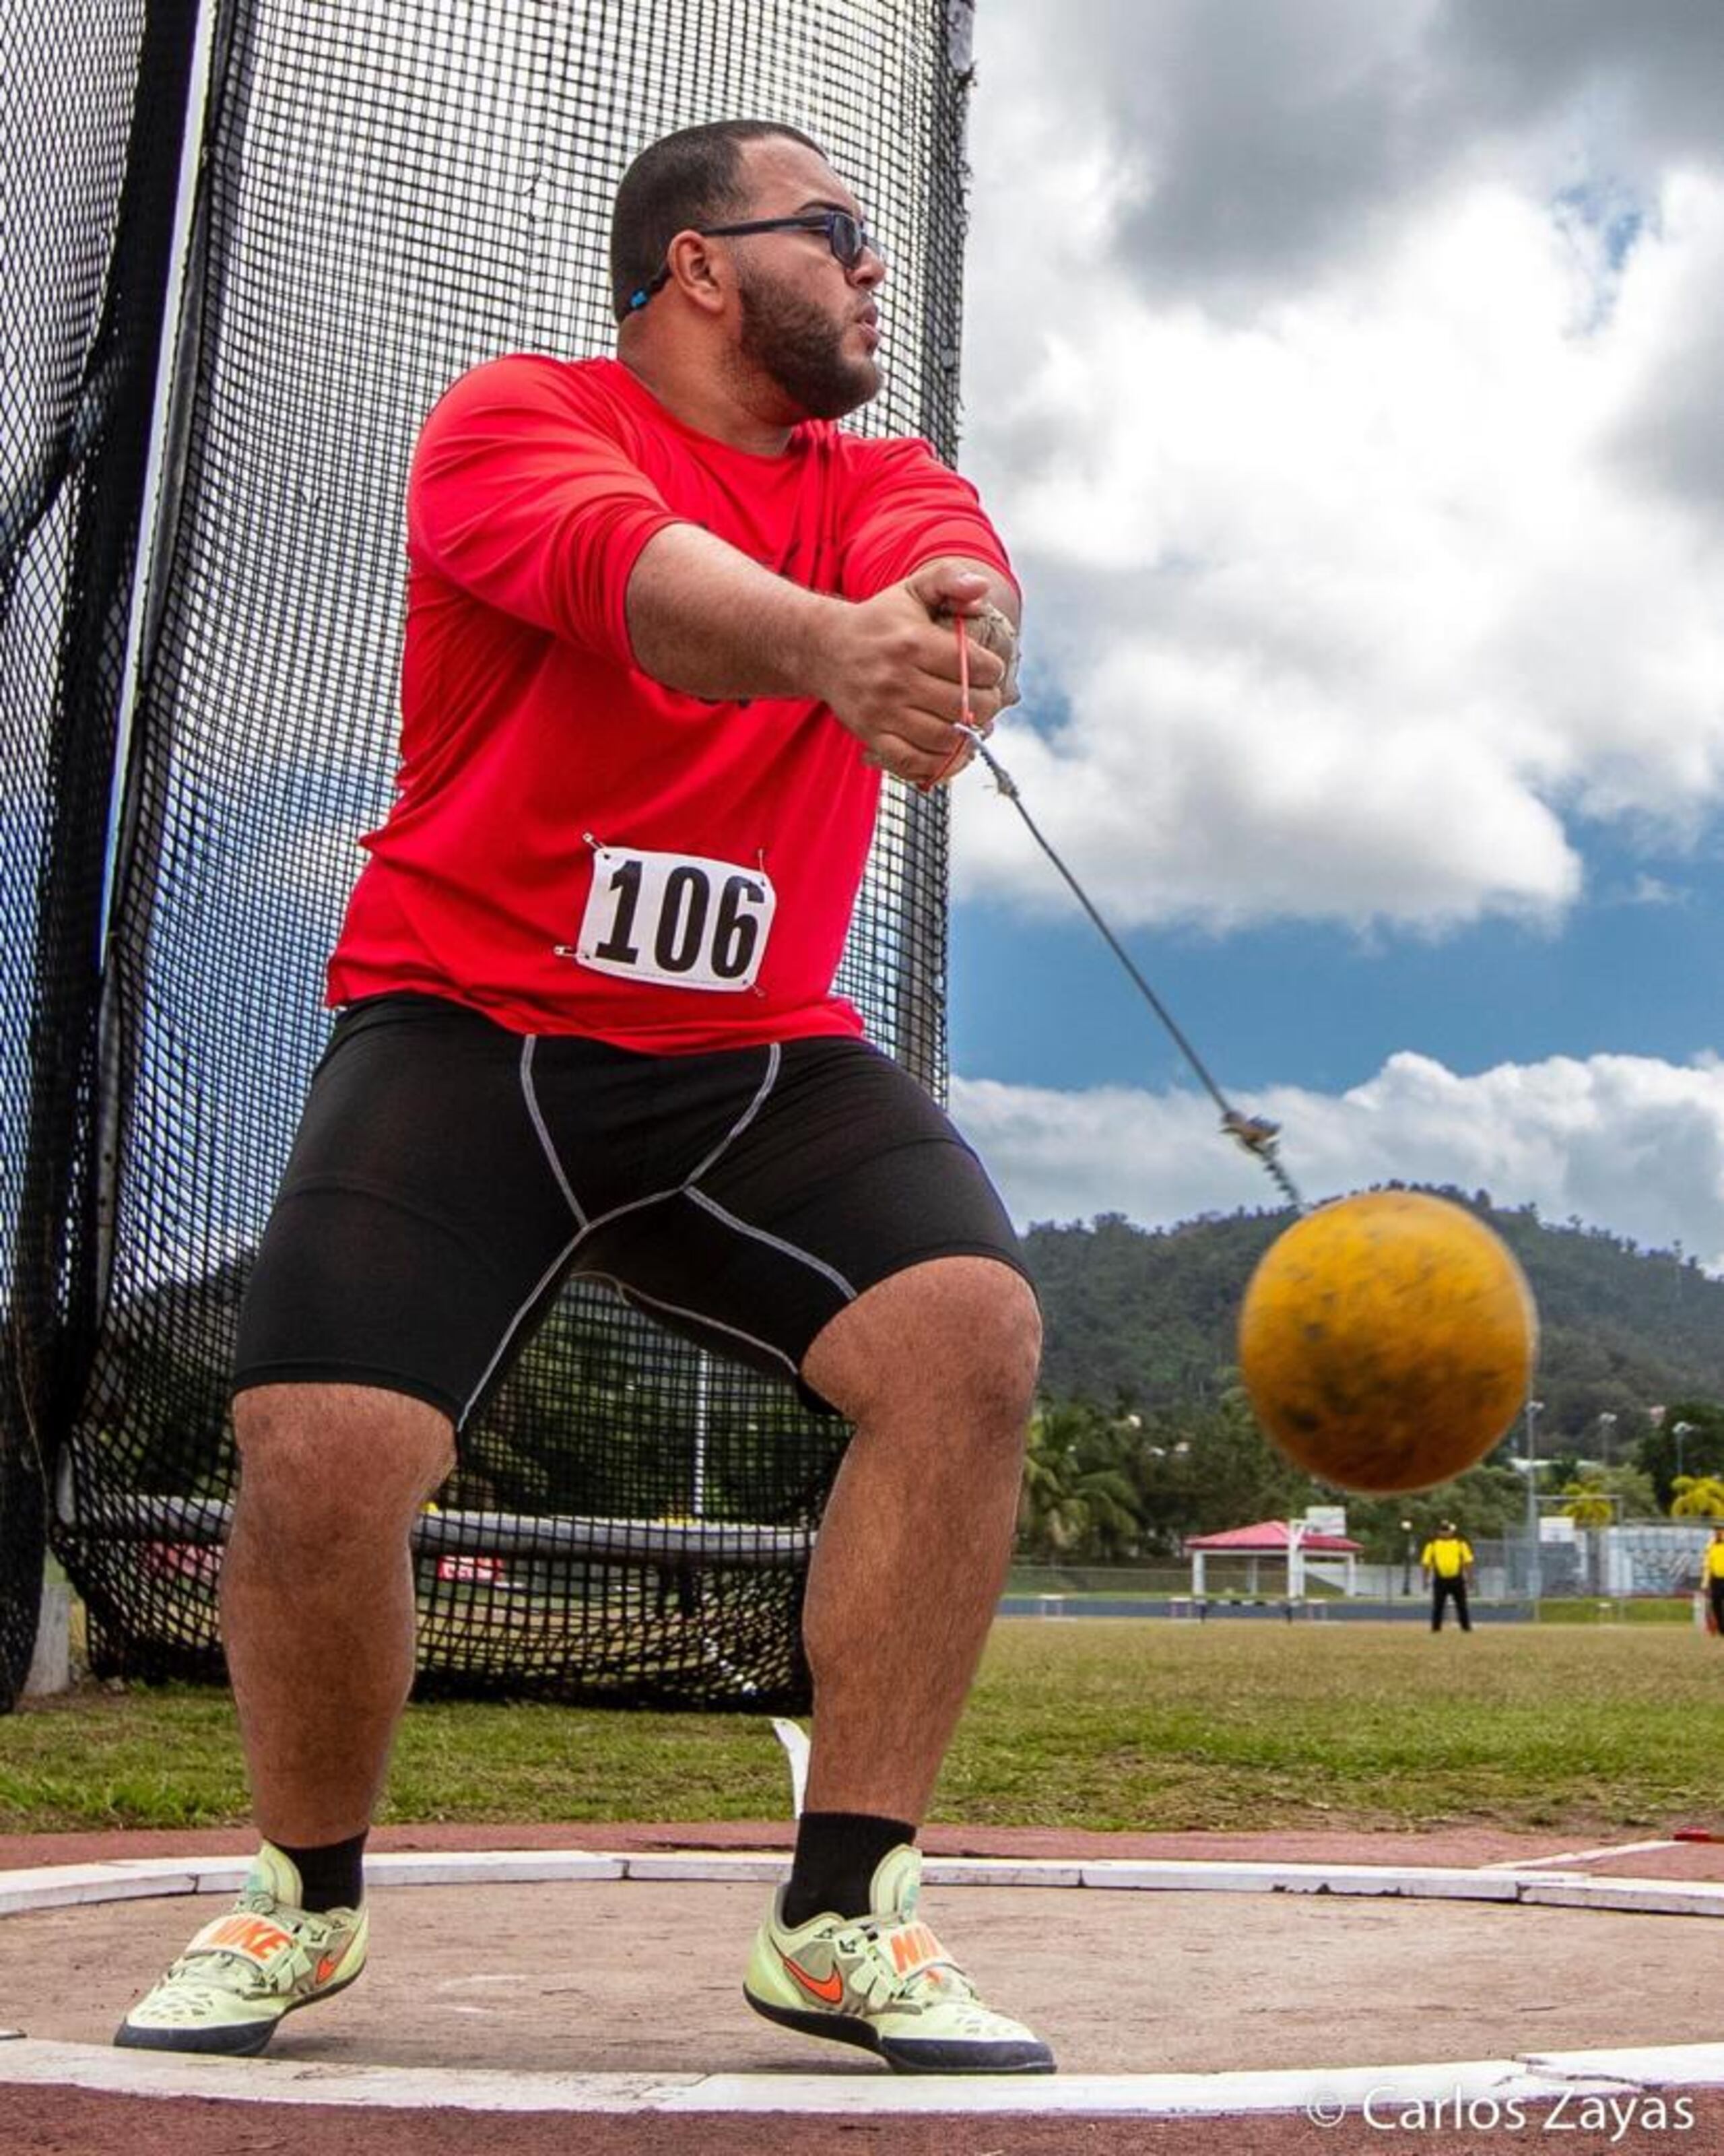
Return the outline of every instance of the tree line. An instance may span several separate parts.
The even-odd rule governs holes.
[[[1145,1229],[1114,1214],[1077,1224],[1037,1224],[1024,1239],[1047,1324],[1043,1389],[1026,1462],[1018,1553],[1028,1560],[1100,1563],[1177,1557],[1187,1537],[1301,1512],[1337,1496],[1291,1466],[1260,1431],[1234,1367],[1236,1316],[1253,1266],[1292,1216],[1265,1209]],[[693,1434],[699,1430],[702,1510],[716,1519],[812,1517],[844,1441],[841,1427],[813,1419],[795,1399],[716,1363],[695,1394],[688,1371],[654,1354],[652,1327],[594,1286],[578,1286],[501,1390],[448,1502],[521,1513],[685,1514],[695,1509]],[[1541,1489],[1579,1507],[1577,1520],[1667,1514],[1676,1502],[1703,1516],[1724,1502],[1707,1487],[1724,1470],[1724,1286],[1681,1251],[1653,1251],[1576,1222],[1549,1225],[1531,1208],[1496,1209],[1485,1192],[1445,1191],[1501,1233],[1525,1267],[1541,1310],[1537,1436]],[[233,1468],[227,1387],[233,1322],[248,1264],[243,1260],[151,1288],[115,1310],[85,1412],[124,1481],[135,1489],[198,1495],[226,1488]],[[1347,1499],[1349,1527],[1376,1561],[1391,1562],[1451,1514],[1478,1537],[1517,1533],[1525,1516],[1522,1421],[1485,1464],[1444,1489],[1410,1498]]]
[[[1432,1491],[1375,1500],[1333,1491],[1292,1466],[1262,1435],[1240,1386],[1234,1358],[1237,1312],[1255,1262],[1293,1217],[1284,1210],[1242,1211],[1151,1230],[1111,1214],[1081,1224],[1037,1224],[1025,1240],[1047,1321],[1043,1399],[1032,1434],[1020,1517],[1019,1556],[1027,1561],[1101,1563],[1177,1558],[1187,1536],[1301,1514],[1310,1503],[1346,1502],[1349,1529],[1371,1561],[1398,1562],[1447,1517],[1482,1537],[1520,1533],[1526,1517],[1525,1419],[1477,1469]],[[1707,1517],[1724,1505],[1724,1287],[1683,1251],[1653,1251],[1575,1220],[1552,1226],[1531,1207],[1496,1209],[1486,1193],[1441,1189],[1501,1234],[1525,1269],[1541,1312],[1540,1355],[1534,1381],[1538,1491],[1584,1525],[1683,1512]]]

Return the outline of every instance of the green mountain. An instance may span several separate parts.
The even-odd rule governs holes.
[[[1088,1224],[1036,1224],[1025,1239],[1029,1260],[1043,1298],[1047,1332],[1043,1389],[1051,1400],[1081,1399],[1141,1412],[1217,1403],[1234,1381],[1234,1326],[1245,1286],[1259,1257],[1293,1216],[1285,1209],[1203,1217],[1165,1230],[1139,1228],[1120,1215],[1101,1215]],[[1650,1408],[1724,1399],[1724,1286],[1680,1250],[1645,1250],[1604,1230],[1542,1222],[1535,1208],[1496,1209],[1487,1194],[1439,1190],[1489,1223],[1516,1254],[1539,1303],[1542,1340],[1534,1393],[1545,1404],[1540,1446],[1623,1455],[1650,1425]]]

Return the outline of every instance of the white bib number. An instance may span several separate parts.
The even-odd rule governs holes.
[[[763,958],[776,907],[776,892],[766,872],[708,859],[598,846],[593,850],[593,879],[576,946],[560,948],[593,970],[624,978],[712,992],[739,992],[752,988]]]

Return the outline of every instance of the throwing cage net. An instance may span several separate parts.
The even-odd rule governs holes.
[[[45,1532],[85,1602],[94,1669],[148,1679],[219,1674],[214,1593],[234,1476],[226,1389],[238,1304],[326,1025],[321,971],[359,860],[355,840],[383,817],[393,775],[407,464],[423,416],[467,367],[511,349],[582,356],[612,347],[604,242],[613,187],[637,150],[674,127],[730,115],[780,117],[813,135],[859,190],[891,266],[881,300],[888,386],[854,424],[954,447],[969,5],[942,0],[87,0],[74,37],[50,0],[0,0],[7,67],[0,185],[8,214],[0,352],[0,973],[4,1377],[0,1378],[0,1707],[12,1703],[29,1656]],[[793,1707],[807,1702],[798,1623],[810,1542],[847,1433],[768,1380],[702,1356],[594,1288],[572,1286],[464,1442],[461,1469],[417,1530],[423,1687],[625,1703]],[[944,800],[890,788],[841,980],[879,1042],[931,1087],[944,1081]]]

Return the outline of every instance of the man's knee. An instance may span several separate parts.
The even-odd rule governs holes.
[[[453,1427],[447,1415],[424,1402],[372,1387],[317,1383],[266,1385],[248,1389],[235,1399],[233,1414],[243,1501],[248,1510],[267,1511],[280,1525],[290,1522],[321,1530],[411,1520],[455,1466]]]
[[[1042,1323],[1034,1293],[1021,1274],[1000,1261],[977,1256],[931,1260],[893,1275],[865,1292],[828,1326],[810,1349],[802,1373],[810,1386],[853,1420],[864,1421],[902,1407],[936,1405],[971,1428],[994,1428],[1020,1441],[1033,1405],[1040,1357]]]

